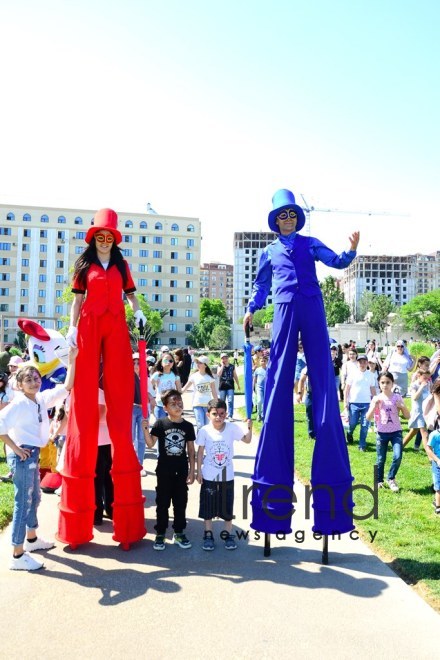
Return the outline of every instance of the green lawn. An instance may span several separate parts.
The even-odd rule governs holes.
[[[9,523],[12,517],[13,503],[13,487],[12,483],[7,483],[0,481],[0,530]],[[0,477],[5,475],[10,471],[5,460],[3,450],[3,443],[0,443],[0,450],[1,454],[0,461]]]
[[[434,514],[432,484],[430,463],[423,449],[418,453],[414,452],[412,440],[405,450],[397,478],[401,490],[397,493],[391,492],[388,488],[379,490],[378,519],[371,517],[364,521],[355,521],[362,537],[367,540],[368,530],[377,531],[374,543],[369,546],[398,573],[408,583],[415,586],[421,595],[434,607],[440,611],[440,516]],[[307,436],[305,409],[304,405],[297,405],[295,409],[295,467],[300,480],[308,483],[314,443]],[[354,484],[364,484],[373,488],[374,467],[376,458],[375,447],[375,433],[368,432],[368,448],[366,453],[359,452],[356,443],[348,447],[352,471],[355,480]],[[364,490],[354,492],[355,514],[360,516],[368,514],[372,508],[373,496]],[[389,452],[385,469],[385,477],[391,460],[391,452]],[[261,426],[258,422],[254,422],[254,432],[258,433]],[[356,441],[360,430],[356,429],[354,436]],[[244,417],[244,408],[240,411]],[[406,421],[403,426],[406,431]]]

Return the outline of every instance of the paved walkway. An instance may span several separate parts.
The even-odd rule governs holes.
[[[321,541],[313,539],[310,521],[305,521],[303,487],[297,485],[298,508],[294,518],[295,533],[284,539],[272,539],[272,554],[266,560],[263,556],[263,541],[249,527],[249,508],[242,492],[249,484],[257,441],[250,445],[240,444],[236,458],[236,527],[250,533],[235,552],[225,551],[219,538],[220,523],[215,523],[216,550],[208,554],[201,549],[202,523],[197,517],[199,485],[190,486],[187,534],[194,546],[188,551],[168,543],[165,553],[152,550],[154,516],[155,458],[150,451],[144,463],[149,475],[142,480],[146,502],[147,538],[125,553],[111,540],[111,522],[96,529],[95,540],[74,552],[61,545],[44,554],[47,569],[31,574],[8,571],[10,529],[0,535],[0,617],[3,632],[0,644],[0,657],[17,658],[43,657],[47,660],[78,658],[103,659],[132,657],[153,659],[218,657],[241,658],[368,658],[431,659],[438,655],[439,615],[372,553],[372,547],[346,535],[340,540],[330,541],[330,565],[321,565]],[[40,510],[41,535],[52,538],[56,527],[58,497],[44,494]]]

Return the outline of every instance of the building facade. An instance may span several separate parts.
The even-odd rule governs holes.
[[[236,232],[234,235],[234,276],[233,299],[233,320],[234,324],[238,323],[240,318],[244,316],[249,299],[251,295],[253,282],[257,273],[260,256],[262,251],[266,246],[277,238],[277,234],[270,232]],[[272,297],[270,293],[266,302],[266,306],[272,303]]]
[[[401,256],[387,256],[379,255],[371,256],[359,255],[344,272],[342,280],[342,289],[346,300],[352,305],[353,312],[357,318],[360,311],[360,301],[364,291],[389,296],[397,306],[404,305],[416,296],[426,293],[439,287],[440,259],[440,251],[427,255],[418,254]]]
[[[233,266],[231,265],[214,262],[212,263],[205,263],[200,266],[200,294],[201,298],[220,299],[224,304],[229,319],[232,320],[233,316]]]
[[[94,215],[94,210],[36,207],[1,204],[0,209],[0,313],[2,341],[13,341],[17,330],[17,317],[26,317],[36,320],[44,326],[59,328],[63,326],[61,318],[69,313],[69,306],[59,300],[65,288],[70,287],[73,264],[86,246],[84,239]],[[200,224],[199,219],[160,215],[118,212],[119,228],[124,237],[120,247],[129,264],[137,290],[153,309],[168,311],[163,320],[163,330],[156,339],[157,344],[186,345],[186,335],[199,320],[200,288]]]

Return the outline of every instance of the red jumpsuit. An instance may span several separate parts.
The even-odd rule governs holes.
[[[74,546],[85,543],[92,540],[95,504],[94,486],[99,418],[98,407],[98,384],[101,356],[103,367],[103,386],[107,408],[107,422],[112,445],[113,457],[112,476],[114,487],[113,519],[114,529],[113,539],[126,546],[142,539],[146,533],[144,514],[144,498],[142,494],[139,463],[133,446],[131,429],[134,387],[132,354],[122,298],[122,289],[127,293],[135,292],[135,287],[126,261],[127,283],[124,288],[121,275],[116,265],[110,263],[106,271],[99,263],[92,264],[88,270],[85,290],[74,280],[72,289],[74,293],[87,294],[80,312],[77,341],[79,350],[77,359],[74,386],[72,391],[68,424],[65,460],[57,539]]]

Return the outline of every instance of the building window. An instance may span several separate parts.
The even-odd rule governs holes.
[[[175,251],[171,252],[171,259],[175,260],[178,259],[178,252],[173,252]]]
[[[31,221],[31,217],[30,214],[27,213],[23,215],[23,221],[25,222],[29,222]]]
[[[185,330],[186,332],[190,332],[193,328],[193,325],[191,324],[185,324]]]
[[[63,283],[63,276],[61,275],[56,275],[56,283]]]
[[[128,248],[124,249],[121,249],[123,256],[132,256],[132,249]]]
[[[186,302],[188,303],[192,303],[193,301],[193,295],[187,295],[186,298]]]
[[[58,217],[58,223],[61,224],[66,224],[66,218],[62,215]]]
[[[160,222],[156,222],[155,227],[153,227],[157,230],[162,230],[163,227],[161,223]]]
[[[22,249],[22,251],[30,251],[30,244],[23,244]]]
[[[139,269],[138,267],[139,272],[148,272],[148,266],[145,264],[139,264]]]
[[[13,221],[15,220],[15,216],[14,213],[11,212],[7,214],[6,219],[9,221]]]
[[[186,281],[186,288],[193,288],[193,282],[191,281]]]
[[[26,289],[21,289],[20,292],[20,296],[23,297],[27,297],[28,295],[28,290]]]
[[[140,229],[146,229],[148,228],[147,223],[148,222],[142,221],[140,224]]]
[[[45,289],[41,289],[39,290],[38,291],[38,297],[45,298],[46,296],[46,291]]]
[[[173,317],[177,316],[177,310],[175,309],[171,309],[169,310],[169,314],[172,318]]]
[[[193,254],[191,253],[186,253],[186,260],[192,260],[193,258]]]
[[[0,245],[0,250],[4,250],[9,251],[11,250],[11,244],[9,243],[5,243],[1,242]]]
[[[149,243],[149,237],[147,236],[140,236],[139,238],[139,242],[142,244],[146,244]]]
[[[179,226],[175,223],[173,223],[171,227],[171,231],[179,231]]]
[[[43,214],[40,219],[41,222],[44,223],[48,223],[49,221],[49,217],[45,214]]]
[[[131,243],[132,241],[132,236],[130,235],[124,235],[123,238],[123,242]]]
[[[193,274],[193,267],[186,267],[186,274]]]
[[[8,273],[1,273],[0,275],[0,279],[3,281],[9,281],[10,279],[10,274]]]
[[[133,222],[131,220],[127,220],[125,223],[125,227],[128,228],[132,228],[133,226]]]
[[[154,250],[153,253],[153,257],[156,258],[162,258],[162,251],[156,250]]]
[[[0,264],[5,266],[9,266],[10,264],[10,258],[6,258],[2,257],[4,258],[0,258]]]
[[[142,250],[139,250],[139,256],[142,257],[148,257],[149,251],[144,249],[140,249]]]
[[[47,276],[44,274],[40,274],[39,277],[39,282],[46,282],[47,280]]]
[[[162,244],[163,240],[164,239],[160,236],[157,236],[153,237],[153,243],[156,244]]]
[[[170,294],[169,298],[170,302],[177,302],[177,295],[175,294]]]
[[[11,235],[11,229],[9,227],[5,228],[1,228],[0,226],[0,235]],[[26,231],[25,229],[24,231]]]
[[[177,324],[175,323],[170,323],[169,326],[169,331],[176,332],[177,330]]]
[[[60,240],[65,240],[65,230],[61,230],[57,232],[57,238]]]
[[[176,288],[178,285],[176,280],[171,280],[170,283],[170,287],[172,288]]]
[[[194,225],[191,224],[187,226],[187,231],[190,232],[194,232],[195,230]]]
[[[38,305],[38,313],[40,314],[44,314],[45,312],[45,305]]]
[[[87,247],[79,246],[75,246],[75,254],[82,254],[82,253],[86,248]]]
[[[190,247],[194,247],[195,242],[194,239],[187,239],[187,245],[188,249]]]
[[[58,314],[62,314],[63,310],[63,306],[61,305],[56,305],[55,308],[55,313]]]
[[[154,265],[153,268],[153,272],[162,272],[162,266],[160,265]]]
[[[4,296],[8,296],[9,294],[9,288],[0,288],[0,295]]]
[[[155,287],[161,287],[162,285],[162,281],[160,280],[152,280],[152,286]]]
[[[171,266],[171,273],[173,274],[177,274],[178,272],[178,267],[176,266]]]
[[[75,218],[74,223],[74,224],[78,225],[82,225],[83,223],[83,219],[79,216]]]
[[[172,237],[171,240],[171,246],[177,246],[178,244],[178,238],[176,237]]]
[[[40,238],[47,238],[47,230],[40,230]],[[29,236],[30,234],[30,232],[31,231],[26,229],[24,230],[24,236]],[[25,232],[29,232],[27,235]]]
[[[59,268],[64,268],[64,261],[62,260],[57,260],[56,263],[56,267]]]
[[[47,244],[41,244],[40,247],[40,252],[44,253],[47,252]]]
[[[76,231],[75,235],[76,239],[85,239],[86,233],[87,232],[81,231]]]
[[[162,294],[152,294],[152,301],[155,302],[161,302],[162,298]]]
[[[20,307],[20,313],[26,313],[28,310],[28,304],[21,304]]]
[[[44,259],[39,261],[40,267],[40,268],[44,268],[47,267],[47,260]]]
[[[142,279],[138,279],[138,284],[139,286],[143,286],[143,287],[147,286],[147,280],[144,278],[140,278]]]
[[[192,317],[193,315],[193,310],[191,309],[187,309],[189,310],[185,310],[185,317]]]

